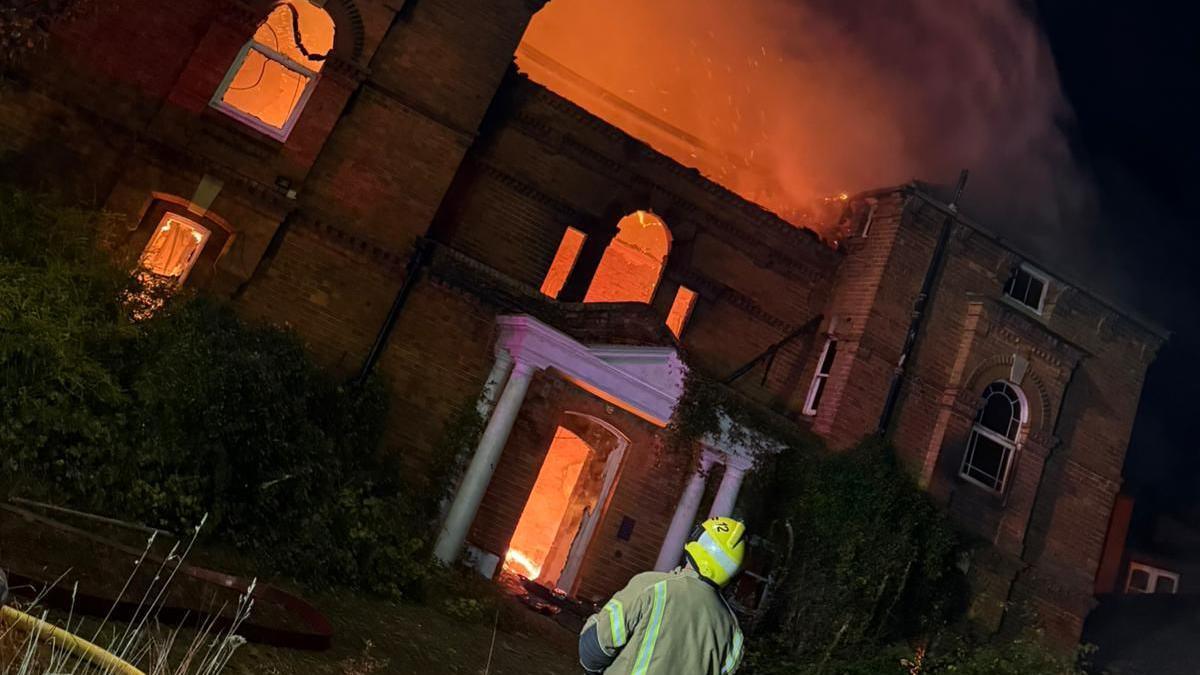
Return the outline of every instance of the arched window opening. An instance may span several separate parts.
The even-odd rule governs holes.
[[[618,233],[602,258],[585,297],[585,302],[650,302],[657,287],[670,246],[670,235],[665,223],[650,211],[638,211],[623,218],[618,224]]]
[[[334,22],[327,12],[309,0],[294,0],[276,5],[240,53],[213,97],[212,106],[278,140],[286,139],[311,93],[334,42]]]
[[[1002,492],[1010,472],[1021,426],[1025,422],[1027,409],[1022,396],[1018,389],[1005,382],[996,381],[989,385],[982,394],[982,406],[977,415],[969,437],[960,474],[965,478],[996,492]]]

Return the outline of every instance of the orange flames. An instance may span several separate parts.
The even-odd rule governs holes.
[[[525,553],[514,548],[510,548],[506,554],[504,568],[519,572],[531,580],[537,579],[541,571],[541,567],[536,563]]]
[[[584,441],[568,430],[560,427],[543,463],[510,542],[510,546],[505,556],[504,568],[532,579],[542,578],[548,582],[556,582],[565,556],[551,556],[557,545],[561,548],[562,542],[558,540],[559,530],[581,472],[589,457],[590,449]],[[546,567],[552,560],[556,561],[553,570]]]
[[[829,0],[756,0],[742,3],[708,0],[554,0],[535,15],[517,52],[517,66],[529,77],[709,178],[793,222],[831,236],[827,215],[820,214],[824,195],[903,183],[915,177],[948,182],[964,167],[971,168],[976,215],[1037,227],[1061,212],[1084,186],[1059,123],[1069,113],[1060,90],[1053,57],[1035,20],[1014,0],[971,0],[949,3],[903,0],[881,3],[840,3]]]

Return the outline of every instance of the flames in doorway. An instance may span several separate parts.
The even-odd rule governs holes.
[[[602,487],[606,463],[590,445],[577,434],[563,427],[558,427],[510,542],[504,561],[505,571],[527,577],[549,587],[569,586],[571,581],[563,576],[570,559],[583,553],[585,534],[589,520],[594,518]]]

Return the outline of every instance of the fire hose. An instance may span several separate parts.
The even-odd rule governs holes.
[[[86,660],[103,669],[104,672],[120,675],[145,675],[142,671],[97,645],[49,623],[44,620],[20,611],[6,605],[0,604],[0,623],[7,624],[29,633],[37,640],[55,643],[68,651],[73,655]],[[0,603],[7,598],[7,585],[3,573],[0,573]]]

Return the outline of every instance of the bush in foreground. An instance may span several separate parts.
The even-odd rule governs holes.
[[[396,472],[376,455],[386,404],[383,387],[377,382],[355,387],[343,385],[315,366],[294,335],[276,328],[246,324],[221,302],[181,295],[145,321],[131,322],[122,299],[134,281],[99,248],[105,222],[101,214],[53,206],[21,193],[0,190],[0,462],[0,487],[179,530],[209,513],[215,536],[250,554],[260,566],[316,584],[348,584],[390,594],[414,593],[424,574],[420,521]]]

